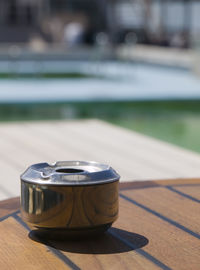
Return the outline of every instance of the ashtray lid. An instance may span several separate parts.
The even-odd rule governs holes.
[[[21,175],[21,180],[32,184],[49,185],[75,186],[80,185],[80,186],[85,185],[103,184],[118,181],[120,177],[114,169],[108,165],[99,163],[92,161],[59,161],[52,164],[44,163],[40,163],[32,165]]]

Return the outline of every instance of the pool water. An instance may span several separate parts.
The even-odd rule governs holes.
[[[87,119],[92,118],[99,119],[148,135],[189,149],[200,153],[200,100],[192,100],[188,101],[150,101],[136,102],[132,101],[128,102],[90,102],[52,103],[20,104],[0,105],[0,121],[23,121],[46,120],[69,119]]]
[[[109,122],[189,149],[200,152],[200,79],[190,71],[177,68],[161,67],[161,66],[133,63],[111,62],[113,61],[95,62],[78,61],[72,62],[55,62],[47,61],[49,62],[28,63],[16,63],[12,65],[9,63],[0,63],[0,73],[12,72],[16,74],[26,72],[32,74],[35,72],[44,72],[49,75],[38,78],[30,77],[24,78],[15,76],[8,79],[7,75],[0,79],[0,121],[6,121],[68,119],[75,119],[98,118]],[[84,74],[81,76],[48,76],[54,73],[61,74]]]
[[[136,131],[155,138],[174,144],[181,147],[189,149],[196,152],[200,152],[200,114],[196,115],[191,115],[189,112],[188,114],[181,116],[180,115],[172,116],[161,115],[160,117],[152,117],[144,116],[136,117],[132,119],[121,119],[117,121],[110,121],[123,127]]]
[[[193,99],[200,98],[200,78],[196,76],[192,72],[178,68],[160,67],[161,66],[142,64],[136,63],[132,64],[117,62],[103,62],[99,63],[93,62],[70,62],[60,63],[50,62],[48,63],[41,63],[36,72],[45,72],[45,76],[38,79],[38,77],[24,78],[18,78],[14,77],[11,79],[5,78],[0,80],[0,103],[56,102],[103,101],[133,101],[138,100]],[[62,72],[73,74],[83,74],[82,78],[74,76],[66,78],[54,77],[50,77],[51,72],[54,76],[57,69],[57,73]],[[26,62],[26,66],[22,65],[18,67],[16,73],[20,73],[21,68],[31,71]],[[23,74],[26,71],[22,70]],[[1,72],[1,64],[0,69]]]

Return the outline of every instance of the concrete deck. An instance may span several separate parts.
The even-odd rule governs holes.
[[[195,62],[196,54],[195,50],[189,49],[184,49],[174,48],[155,46],[146,45],[142,45],[128,46],[123,45],[117,49],[119,59],[136,61],[167,66],[176,67],[193,70]]]
[[[96,47],[87,47],[71,48],[67,48],[61,44],[55,44],[52,46],[47,46],[41,50],[31,47],[26,44],[18,44],[13,48],[13,44],[0,44],[0,61],[28,61],[34,61],[38,62],[38,58],[40,63],[44,61],[64,61],[76,60],[88,61],[88,59],[91,61],[100,61],[104,59],[115,59],[130,60],[142,62],[167,66],[172,66],[176,67],[189,69],[193,69],[194,62],[196,57],[196,52],[191,49],[181,49],[177,48],[165,47],[146,45],[136,44],[138,45],[121,45],[114,49],[108,46],[102,48]],[[4,65],[4,70],[6,69],[6,65]]]
[[[0,200],[20,195],[20,183],[19,176],[29,165],[39,162],[52,162],[60,160],[93,160],[110,164],[118,171],[121,176],[121,181],[163,179],[194,177],[200,177],[200,155],[180,148],[116,126],[97,120],[87,120],[83,121],[67,121],[20,123],[0,123],[0,170],[1,174],[0,189]]]

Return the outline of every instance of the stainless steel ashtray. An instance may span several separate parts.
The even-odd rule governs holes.
[[[41,163],[30,166],[21,176],[21,211],[23,220],[32,228],[35,228],[40,233],[49,237],[58,237],[64,235],[68,237],[76,237],[88,235],[94,235],[107,230],[118,217],[118,184],[120,176],[110,166],[94,162],[74,161],[62,161],[54,164]]]

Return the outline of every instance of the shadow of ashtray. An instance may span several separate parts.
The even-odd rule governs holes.
[[[85,238],[76,239],[76,241],[72,240],[65,239],[61,240],[49,240],[45,237],[43,238],[41,233],[38,233],[38,231],[34,230],[29,233],[30,238],[35,241],[65,252],[77,253],[82,254],[112,254],[128,252],[134,250],[141,248],[147,245],[149,241],[146,237],[139,234],[134,233],[124,230],[116,228],[110,228],[107,232],[99,236],[87,239]]]

